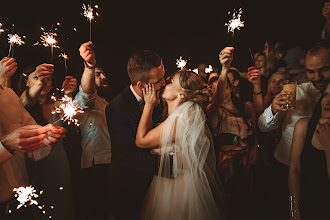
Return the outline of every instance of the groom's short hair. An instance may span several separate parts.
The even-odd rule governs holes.
[[[162,61],[161,57],[159,55],[152,51],[148,50],[141,50],[132,54],[129,59],[127,66],[127,69],[128,75],[132,84],[134,85],[139,81],[145,82],[145,83],[149,82],[150,78],[150,70],[153,68],[158,67],[161,65]]]

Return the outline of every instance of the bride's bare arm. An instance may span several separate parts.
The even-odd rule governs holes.
[[[152,126],[152,115],[154,107],[158,100],[157,99],[156,93],[153,84],[147,84],[145,89],[144,87],[143,92],[143,93],[145,104],[141,118],[138,127],[136,137],[136,146],[141,148],[148,149],[158,147],[160,144],[161,130],[162,132],[163,123],[151,130]]]

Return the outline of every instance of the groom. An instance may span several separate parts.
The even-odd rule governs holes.
[[[110,102],[106,109],[106,114],[108,127],[111,139],[112,151],[112,163],[113,169],[112,173],[111,198],[113,202],[113,208],[116,219],[128,219],[132,220],[137,219],[145,196],[151,183],[153,176],[157,174],[158,164],[158,156],[151,154],[149,150],[138,148],[135,143],[136,133],[140,118],[142,113],[144,101],[143,100],[142,90],[148,82],[153,84],[158,92],[165,84],[164,76],[165,72],[161,57],[149,50],[143,50],[132,54],[128,62],[127,67],[128,75],[132,84]],[[162,113],[162,106],[158,104],[158,107],[154,110],[153,119],[154,124],[160,121]]]

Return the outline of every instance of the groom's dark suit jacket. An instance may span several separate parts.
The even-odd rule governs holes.
[[[112,161],[113,174],[111,179],[112,183],[110,191],[113,192],[111,196],[114,201],[114,208],[117,213],[115,213],[116,217],[120,219],[136,219],[141,207],[143,203],[143,200],[152,180],[153,175],[157,174],[158,164],[158,156],[150,153],[150,150],[138,148],[135,144],[136,133],[142,112],[140,106],[131,90],[128,86],[127,88],[112,100],[107,107],[106,110],[107,123],[111,140],[112,154]],[[159,104],[157,109],[155,108],[153,119],[155,123],[161,118],[162,108]]]

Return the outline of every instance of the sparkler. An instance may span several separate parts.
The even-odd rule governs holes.
[[[13,55],[13,50],[14,44],[16,44],[20,46],[26,43],[21,39],[21,37],[16,34],[8,34],[8,42],[10,45],[8,55],[9,58],[11,54],[11,57],[13,57],[14,53]]]
[[[58,56],[61,57],[65,60],[64,61],[66,73],[67,76],[68,74],[67,61],[68,57],[67,54],[63,53],[62,53]]]
[[[232,19],[227,23],[225,23],[225,26],[228,26],[228,33],[231,32],[232,32],[232,44],[233,46],[234,33],[235,29],[240,30],[241,27],[244,27],[244,21],[241,21],[242,8],[241,10],[241,7],[237,13],[235,10],[235,8],[232,16]]]
[[[213,68],[210,64],[209,66],[205,68],[205,73],[211,73],[213,70]]]
[[[187,60],[183,60],[181,55],[179,59],[176,59],[176,62],[177,68],[181,68],[181,70],[186,66],[187,62]]]
[[[4,32],[4,30],[2,28],[2,23],[0,23],[0,34]]]
[[[198,69],[199,68],[194,68],[196,69],[191,70],[197,74],[199,74]]]
[[[59,101],[63,102],[53,111],[52,110],[52,114],[54,114],[58,113],[63,115],[61,118],[54,123],[53,124],[57,123],[58,121],[63,120],[63,122],[68,121],[68,125],[72,123],[79,127],[79,123],[78,119],[73,118],[79,113],[84,113],[83,108],[78,104],[76,100],[72,100],[72,98],[66,95],[59,100]],[[50,97],[55,101],[57,101],[56,97],[54,96]]]
[[[57,41],[55,37],[58,35],[52,31],[54,30],[50,31],[52,32],[44,32],[43,33],[40,37],[40,41],[37,42],[33,45],[41,45],[45,47],[50,47],[51,49],[51,64],[53,61],[53,49],[55,48],[59,48],[58,44],[57,46]],[[44,28],[40,27],[42,28],[40,29],[44,31]]]
[[[14,188],[13,190],[15,193],[15,197],[16,197],[19,204],[16,209],[18,209],[22,207],[22,206],[26,207],[30,205],[38,205],[38,202],[34,199],[37,199],[39,196],[33,186],[28,186],[24,187]],[[40,191],[40,196],[43,192],[44,191]]]
[[[87,7],[84,3],[82,6],[83,11],[84,10],[83,14],[85,18],[86,17],[90,24],[90,41],[92,40],[92,36],[91,38],[92,32],[92,19],[93,21],[95,17],[94,16],[94,8],[97,9],[100,7],[97,5],[96,4],[93,8],[91,5],[93,4],[91,4],[91,0],[90,0],[90,4],[87,4]],[[96,11],[95,14],[96,16],[100,16],[99,15]]]

